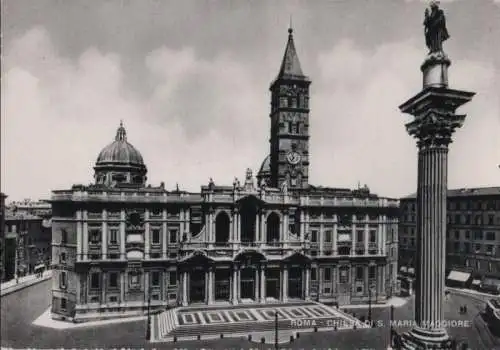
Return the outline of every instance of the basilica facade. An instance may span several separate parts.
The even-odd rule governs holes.
[[[275,303],[301,299],[308,299],[339,304],[382,303],[396,291],[398,200],[373,195],[366,186],[354,190],[313,186],[309,184],[309,79],[302,73],[291,30],[278,76],[271,84],[270,150],[255,178],[248,168],[244,178],[226,186],[216,185],[212,179],[196,193],[179,190],[167,191],[162,183],[158,188],[147,184],[147,168],[139,151],[128,142],[125,128],[120,124],[113,142],[102,150],[95,165],[95,182],[89,186],[75,185],[70,190],[53,190],[52,205],[53,286],[52,317],[80,322],[91,319],[144,313],[149,304],[152,309],[180,306],[255,303]]]

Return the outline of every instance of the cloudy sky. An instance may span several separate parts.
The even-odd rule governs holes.
[[[231,0],[100,1],[2,0],[2,18],[1,188],[11,199],[48,198],[51,190],[68,188],[75,183],[89,184],[92,180],[93,167],[99,151],[113,140],[120,120],[124,122],[130,142],[140,150],[148,167],[150,183],[196,190],[211,177],[219,184],[231,184],[235,176],[242,178],[247,167],[257,170],[269,150],[269,84],[277,74],[287,39],[287,29],[292,14],[295,42],[303,70],[311,79],[311,158],[310,183],[318,185],[354,188],[359,181],[381,195],[398,197],[416,191],[417,151],[415,141],[406,133],[404,124],[412,119],[399,113],[398,106],[421,89],[420,65],[426,53],[422,22],[426,3],[416,0],[297,1]],[[492,0],[442,1],[451,37],[444,45],[453,62],[449,72],[451,87],[478,92],[472,101],[461,110],[469,115],[465,126],[456,133],[449,155],[449,187],[500,185],[500,4]]]

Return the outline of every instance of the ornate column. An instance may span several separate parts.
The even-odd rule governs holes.
[[[125,271],[121,271],[123,272],[120,272],[120,303],[125,303],[125,295],[126,279],[126,275]]]
[[[83,260],[83,232],[82,211],[77,209],[76,214],[76,225],[77,245],[77,261],[82,260]]]
[[[188,281],[188,273],[186,272],[182,272],[182,295],[182,304],[183,306],[187,306],[188,304]]]
[[[255,280],[254,289],[254,300],[257,301],[259,300],[260,282],[259,284],[260,278],[260,276],[259,269],[255,268],[254,271]]]
[[[167,212],[164,208],[162,211],[162,220],[163,218],[162,227],[162,235],[161,239],[162,249],[162,258],[165,259],[167,258],[167,243],[169,239],[169,237],[167,227]]]
[[[105,208],[103,211],[102,236],[102,259],[107,259],[108,235],[107,237],[108,232],[107,217],[107,211]]]
[[[83,242],[82,257],[85,261],[86,260],[88,259],[88,233],[88,225],[86,221],[87,219],[87,211],[85,210],[86,211],[82,211],[83,216],[82,220],[82,230]]]
[[[238,266],[237,275],[237,299],[239,303],[241,300],[241,271],[239,267]]]
[[[232,278],[232,303],[234,304],[238,304],[238,267],[235,265],[233,265]]]
[[[463,125],[466,116],[455,114],[456,109],[471,100],[475,93],[449,89],[447,71],[451,62],[442,49],[442,41],[446,40],[443,11],[434,6],[431,11],[430,16],[438,16],[435,20],[443,20],[441,26],[428,27],[427,41],[430,51],[421,67],[423,75],[423,90],[400,106],[400,110],[415,117],[413,121],[406,124],[407,132],[417,139],[418,153],[417,210],[417,235],[416,270],[417,284],[415,304],[415,319],[417,326],[409,332],[402,335],[403,348],[412,349],[423,347],[439,349],[449,348],[449,337],[446,330],[439,323],[444,319],[443,308],[443,301],[445,277],[445,247],[448,151],[454,131]],[[428,22],[429,14],[426,14],[426,23]]]
[[[266,222],[265,213],[262,213],[261,215],[260,228],[260,241],[263,243],[267,242],[266,241],[266,232],[267,234],[266,227]]]
[[[284,265],[283,274],[283,285],[282,283],[283,289],[283,301],[286,302],[288,301],[288,266],[286,265]]]
[[[265,303],[266,301],[266,278],[265,271],[266,267],[265,266],[261,266],[260,271],[260,301],[261,303]]]
[[[210,267],[208,273],[208,303],[209,305],[214,303],[214,274],[215,276],[214,268],[212,267]]]
[[[125,259],[126,257],[126,251],[125,247],[126,239],[126,225],[125,221],[126,219],[126,215],[125,210],[121,210],[120,232],[120,259]]]
[[[311,267],[309,266],[308,265],[305,269],[305,292],[304,294],[305,300],[310,300],[310,279]]]
[[[150,242],[151,232],[149,220],[149,210],[146,210],[144,216],[145,214],[145,218],[144,243],[144,258],[149,260],[150,256],[150,246],[151,246]]]

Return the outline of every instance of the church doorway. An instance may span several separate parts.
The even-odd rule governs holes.
[[[298,267],[292,267],[289,269],[288,276],[289,274],[288,283],[288,294],[289,298],[303,298],[302,270],[303,272],[302,268]]]
[[[217,269],[215,272],[215,301],[228,301],[230,298],[230,279],[231,273],[230,269]]]
[[[280,270],[276,268],[272,269],[268,268],[266,271],[266,297],[269,297],[274,298],[278,300],[280,299],[280,293],[281,289],[280,282]]]
[[[252,268],[245,268],[241,270],[241,298],[244,299],[255,299],[255,270]]]
[[[193,303],[205,302],[205,270],[194,270],[190,272],[190,291],[189,289],[190,302]]]

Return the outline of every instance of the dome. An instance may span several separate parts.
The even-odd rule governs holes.
[[[144,186],[146,179],[147,169],[145,165],[141,154],[134,146],[127,142],[126,131],[121,121],[115,137],[115,141],[105,147],[99,154],[94,168],[95,174],[96,184],[111,186],[126,186],[130,185],[137,186]]]
[[[120,123],[120,127],[118,128],[116,136],[115,141],[105,147],[100,153],[97,159],[96,165],[112,163],[119,164],[130,165],[145,165],[141,154],[134,146],[127,142],[125,129],[122,123]]]
[[[271,171],[270,166],[270,155],[268,155],[263,161],[259,171],[258,174],[259,175],[261,176],[270,175]]]
[[[269,186],[271,182],[271,174],[270,159],[270,155],[268,155],[263,161],[261,166],[257,174],[257,179],[259,187],[260,186]]]

